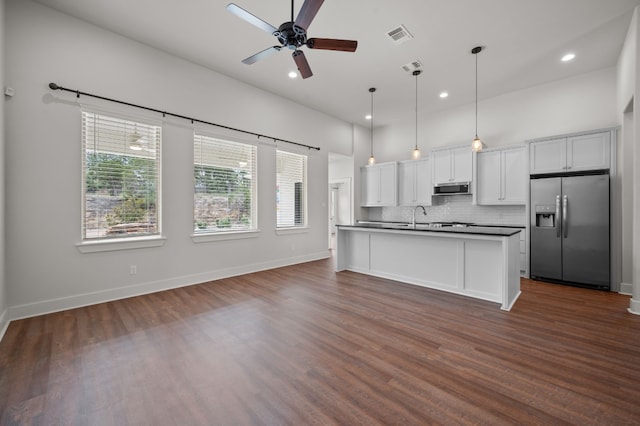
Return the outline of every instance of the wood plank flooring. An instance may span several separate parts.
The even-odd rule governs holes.
[[[628,313],[629,296],[522,280],[523,293],[511,312],[502,312],[496,304],[349,272],[334,273],[332,260],[328,259],[12,322],[0,345],[0,421],[2,425],[281,425],[305,425],[540,424],[621,425],[640,424],[640,317]]]

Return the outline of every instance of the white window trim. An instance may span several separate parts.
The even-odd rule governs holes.
[[[305,157],[304,181],[305,185],[304,221],[304,225],[293,225],[278,227],[276,217],[276,225],[275,229],[277,235],[281,235],[301,233],[305,233],[309,231],[308,202],[308,168],[309,168],[308,161],[309,156],[307,152],[297,152],[301,150],[291,149],[285,149],[277,147],[275,153],[277,163],[277,155],[278,151],[284,152],[286,153],[299,155]]]
[[[126,239],[113,239],[91,240],[75,244],[77,248],[82,254],[113,251],[156,247],[160,247],[164,245],[167,238],[163,236],[153,235],[155,236],[143,237],[133,237]]]
[[[157,191],[158,208],[157,215],[159,227],[159,233],[155,235],[137,237],[121,238],[123,239],[114,238],[94,239],[84,240],[76,244],[77,249],[83,254],[92,253],[125,250],[163,246],[167,238],[162,233],[162,174],[163,142],[161,138],[160,149],[160,161],[158,165],[158,169],[159,183]],[[132,111],[127,108],[107,108],[97,105],[89,103],[78,103],[81,115],[85,112],[101,115],[105,115],[124,120],[135,120],[149,125],[160,126],[162,135],[164,132],[164,120],[159,119],[153,115],[141,113],[138,109]],[[84,175],[80,178],[84,182]],[[84,192],[84,183],[82,183],[83,190]],[[82,193],[80,197],[85,197]]]
[[[286,227],[276,228],[275,231],[277,235],[282,235],[299,234],[306,233],[310,232],[310,227],[308,226],[297,226],[295,227]]]
[[[245,229],[233,231],[214,231],[198,233],[192,233],[191,236],[192,241],[197,244],[210,242],[253,238],[257,237],[260,232],[259,225],[259,203],[258,192],[259,182],[256,180],[254,197],[255,197],[253,209],[255,213],[255,217],[256,227],[252,229]],[[259,157],[259,143],[245,139],[212,132],[208,128],[198,124],[194,124],[192,128],[193,132],[193,139],[198,134],[203,136],[228,142],[252,146],[256,148],[255,171],[256,179],[259,175],[258,169]],[[195,153],[193,151],[194,159],[192,166],[195,167]]]
[[[260,232],[259,228],[255,230],[239,231],[222,231],[215,233],[191,234],[191,238],[193,242],[197,244],[201,243],[205,243],[221,241],[238,240],[244,239],[255,238],[259,237]]]

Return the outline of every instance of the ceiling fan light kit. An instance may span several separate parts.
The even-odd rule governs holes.
[[[242,60],[245,64],[249,65],[285,48],[293,50],[292,56],[303,80],[313,75],[309,64],[303,51],[298,49],[304,46],[310,49],[329,50],[351,52],[356,52],[358,41],[322,38],[307,38],[307,30],[324,1],[325,0],[305,0],[295,20],[294,19],[294,0],[291,1],[291,20],[282,24],[277,28],[259,18],[242,8],[232,3],[227,5],[227,10],[247,22],[275,36],[280,44],[270,47]]]

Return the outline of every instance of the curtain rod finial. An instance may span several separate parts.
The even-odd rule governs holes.
[[[55,83],[51,82],[50,84],[49,82],[49,88],[53,90],[55,90],[59,89],[59,86]]]

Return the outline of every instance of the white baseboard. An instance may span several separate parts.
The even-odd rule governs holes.
[[[629,312],[636,315],[640,315],[640,300],[636,300],[632,299],[630,301],[630,305],[628,309],[628,313]]]
[[[632,284],[628,283],[620,283],[620,287],[619,292],[621,294],[628,295],[632,295]]]
[[[0,319],[0,326],[2,326],[2,320],[7,323],[5,328],[11,320],[21,319],[101,303],[177,288],[255,272],[328,258],[330,254],[328,250],[303,256],[293,257],[217,270],[196,274],[143,283],[130,286],[115,288],[102,291],[82,294],[11,307],[8,308]]]
[[[0,341],[1,341],[8,328],[9,322],[10,324],[8,309],[5,309],[0,315]]]

